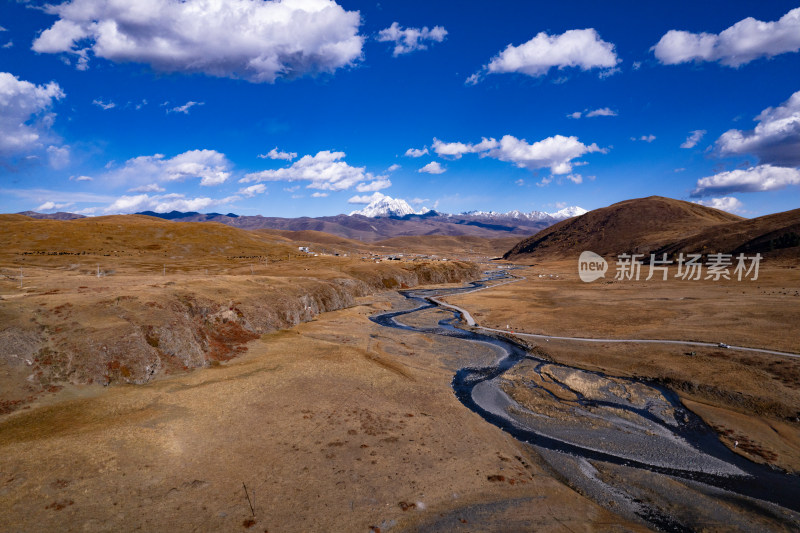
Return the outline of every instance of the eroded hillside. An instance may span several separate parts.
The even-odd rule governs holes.
[[[0,365],[4,366],[1,411],[10,412],[48,391],[55,391],[65,383],[142,384],[162,375],[220,363],[246,350],[246,343],[264,334],[311,320],[321,313],[355,305],[357,298],[389,289],[464,281],[480,274],[475,264],[453,261],[384,261],[303,253],[284,239],[276,243],[274,237],[219,225],[182,224],[141,217],[109,217],[68,221],[36,221],[19,216],[3,219],[0,294]]]

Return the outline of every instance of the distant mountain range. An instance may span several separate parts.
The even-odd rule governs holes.
[[[150,211],[135,214],[182,222],[216,222],[244,229],[270,229],[300,231],[313,230],[367,242],[371,242],[396,237],[425,235],[470,236],[497,238],[513,236],[522,239],[567,218],[585,213],[581,207],[569,207],[553,213],[512,211],[508,213],[500,213],[489,211],[476,211],[458,214],[446,214],[426,209],[416,211],[404,200],[384,196],[350,215],[288,218],[213,213],[181,212],[158,213]],[[34,218],[41,218],[67,220],[83,216],[69,213],[41,214],[28,211],[20,214]]]
[[[490,211],[475,211],[463,212],[457,215],[444,214],[424,207],[419,210],[414,210],[405,200],[392,198],[388,196],[383,196],[374,200],[362,209],[351,212],[350,216],[359,215],[372,218],[395,217],[403,217],[407,215],[460,217],[464,217],[477,220],[522,220],[538,222],[543,221],[553,223],[569,218],[584,214],[588,211],[578,206],[566,207],[553,213],[534,211],[527,213],[516,210],[505,213]]]
[[[537,221],[555,221],[555,222],[582,215],[589,211],[577,206],[570,206],[555,212],[532,211],[527,213],[515,210],[506,213],[502,213],[491,211],[473,211],[461,213],[462,216],[470,216],[486,218],[509,219],[507,218]]]
[[[23,212],[15,213],[32,218],[38,219],[61,220],[70,220],[84,218],[86,216],[73,213],[64,212],[48,213],[40,213],[32,211],[25,211]]]
[[[286,239],[321,244],[335,249],[360,250],[363,242],[400,249],[445,249],[455,251],[464,248],[477,249],[494,254],[506,249],[505,259],[524,261],[577,257],[582,251],[589,250],[608,257],[623,253],[676,255],[680,253],[761,253],[764,257],[796,260],[800,255],[800,209],[749,219],[686,201],[654,196],[628,200],[589,212],[577,207],[568,207],[552,213],[511,211],[506,213],[475,211],[458,214],[447,214],[425,209],[416,211],[404,201],[383,197],[350,215],[286,218],[213,213],[182,212],[158,213],[148,211],[136,214],[180,222],[215,222],[247,230],[260,230]],[[28,211],[17,214],[40,219],[68,220],[86,217],[64,212],[45,214]]]

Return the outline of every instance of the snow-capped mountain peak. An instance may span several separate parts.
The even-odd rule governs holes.
[[[546,213],[553,218],[561,219],[565,219],[574,217],[582,215],[588,212],[588,211],[578,206],[569,206],[553,213]]]
[[[400,217],[412,214],[422,214],[416,211],[403,199],[397,199],[387,196],[383,196],[374,200],[360,210],[353,211],[349,215],[360,215],[374,218],[395,216]]]

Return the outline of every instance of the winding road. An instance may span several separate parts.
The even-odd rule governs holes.
[[[455,311],[461,314],[464,321],[467,325],[484,331],[500,333],[511,333],[516,336],[532,338],[561,340],[583,342],[608,343],[623,343],[666,344],[705,347],[723,348],[728,349],[762,353],[795,358],[800,358],[800,354],[780,351],[732,345],[721,346],[717,343],[694,341],[655,339],[629,339],[607,338],[573,337],[526,333],[485,327],[478,325],[469,312],[463,308],[444,302],[436,298],[429,298],[442,307]],[[466,291],[458,294],[465,294],[492,288],[509,283],[517,282],[528,279],[522,276],[512,276],[514,279],[500,283]]]

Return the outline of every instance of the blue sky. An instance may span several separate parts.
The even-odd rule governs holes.
[[[62,3],[4,2],[0,8],[0,171],[0,212],[63,210],[95,215],[171,209],[292,217],[349,213],[382,194],[447,212],[474,210],[554,210],[570,204],[592,209],[630,198],[657,195],[702,202],[750,217],[796,208],[800,201],[800,5],[797,1],[743,2],[463,2],[457,3],[398,1],[375,3],[320,0],[286,0],[280,5],[259,0],[120,1],[76,0]]]

